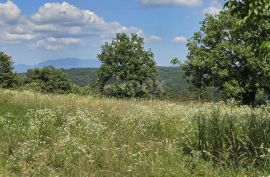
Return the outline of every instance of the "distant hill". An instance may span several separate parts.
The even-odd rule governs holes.
[[[183,72],[178,69],[180,68],[174,67],[158,67],[159,72],[158,79],[159,83],[161,84],[164,89],[173,95],[177,95],[183,90],[188,88],[188,84],[186,80],[186,79],[183,78]],[[98,69],[96,68],[75,68],[71,69],[65,70],[73,82],[81,86],[83,86],[92,85],[96,83]]]
[[[61,59],[49,60],[33,65],[25,65],[23,64],[15,65],[15,71],[19,73],[21,73],[25,72],[29,69],[35,68],[39,68],[47,66],[53,66],[56,68],[62,68],[66,69],[77,68],[97,68],[100,66],[100,62],[98,60],[90,59],[84,60],[76,58],[63,58]]]

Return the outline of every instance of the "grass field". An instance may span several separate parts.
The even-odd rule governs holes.
[[[270,106],[265,106],[253,109],[245,106],[240,107],[234,104],[215,103],[182,103],[154,100],[120,100],[105,98],[99,98],[91,96],[85,97],[74,95],[44,95],[25,91],[21,92],[4,90],[0,90],[0,176],[47,176],[67,176],[78,177],[91,176],[95,177],[134,176],[142,177],[167,176],[185,177],[190,176],[266,176],[270,175]]]

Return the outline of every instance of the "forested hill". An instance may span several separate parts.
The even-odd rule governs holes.
[[[159,71],[158,80],[165,90],[173,95],[177,95],[179,94],[181,90],[183,90],[188,87],[188,85],[186,81],[183,77],[183,72],[178,69],[180,68],[174,67],[158,67]],[[73,69],[68,69],[64,71],[66,71],[73,82],[81,86],[91,85],[95,83],[96,81],[98,68],[75,68]]]

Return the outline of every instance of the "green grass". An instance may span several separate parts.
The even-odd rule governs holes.
[[[270,105],[254,109],[244,106],[240,107],[232,104],[228,105],[221,103],[176,103],[167,101],[151,100],[120,100],[104,98],[88,97],[73,95],[44,95],[25,91],[21,92],[4,90],[0,90],[0,176],[94,176],[108,177],[115,176],[178,176],[225,176],[266,176],[270,174],[269,162],[270,158],[268,153],[270,146]]]

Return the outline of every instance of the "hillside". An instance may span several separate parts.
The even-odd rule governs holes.
[[[21,64],[15,65],[15,71],[19,73],[23,73],[27,71],[29,69],[37,68],[41,68],[47,66],[52,66],[56,68],[62,68],[66,69],[75,68],[97,68],[100,66],[100,62],[98,60],[92,59],[88,59],[84,60],[76,58],[62,58],[60,59],[49,60],[33,65],[29,65]]]
[[[176,67],[158,67],[159,72],[158,79],[158,80],[164,89],[174,95],[176,95],[180,93],[180,91],[188,87],[188,85],[186,81],[183,77],[183,73]],[[65,70],[66,71],[73,82],[81,86],[91,85],[95,83],[96,81],[97,73],[98,69],[94,68],[75,68],[71,69]]]

